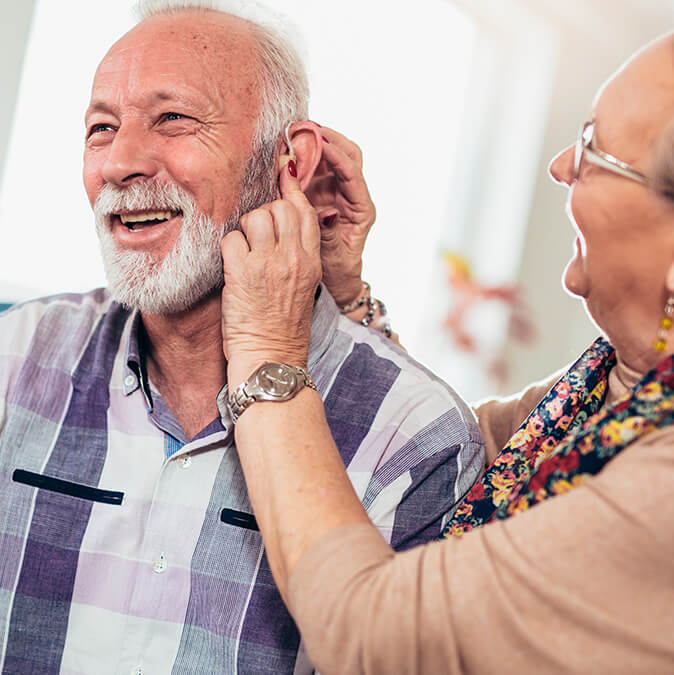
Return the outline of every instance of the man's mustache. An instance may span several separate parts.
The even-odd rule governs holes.
[[[192,213],[197,210],[196,201],[191,193],[174,183],[163,181],[146,181],[134,183],[124,188],[107,183],[101,189],[96,199],[93,209],[97,219],[105,219],[114,214],[137,211],[167,211],[187,213]]]

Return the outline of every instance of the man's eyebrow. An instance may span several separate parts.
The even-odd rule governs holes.
[[[161,101],[175,101],[182,100],[182,97],[175,96],[175,93],[168,91],[160,91],[153,92],[151,99],[155,99]]]
[[[170,90],[157,90],[148,96],[148,101],[151,105],[157,102],[165,103],[164,102],[179,104],[191,108],[200,103],[204,100],[204,93],[197,90],[193,90],[191,87],[186,89],[186,92],[182,92],[178,93]]]
[[[92,101],[88,107],[85,113],[85,119],[89,117],[89,115],[99,112],[104,113],[114,114],[113,108],[103,101]]]
[[[191,105],[191,101],[189,97],[177,94],[169,90],[159,90],[151,93],[147,97],[147,103],[152,104],[156,102],[170,102],[179,103],[182,105]],[[87,109],[85,114],[85,118],[94,113],[101,112],[99,113],[115,114],[114,108],[104,101],[100,100],[93,100]]]

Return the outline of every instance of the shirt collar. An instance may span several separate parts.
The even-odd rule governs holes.
[[[308,369],[310,373],[327,351],[335,333],[339,316],[339,312],[335,302],[325,286],[321,284],[317,289],[312,318],[311,334],[308,361]],[[123,378],[122,387],[125,395],[129,395],[141,387],[147,400],[151,401],[149,387],[143,366],[143,356],[140,341],[141,317],[139,310],[134,310],[130,316],[125,332],[126,346],[126,364],[123,370]]]
[[[128,331],[125,337],[126,341],[126,357],[125,366],[123,369],[123,380],[122,385],[124,394],[128,395],[132,393],[142,386],[146,399],[151,400],[149,392],[149,387],[143,372],[143,362],[141,357],[140,340],[141,316],[139,310],[134,310],[130,316],[128,323]]]
[[[326,287],[322,284],[318,286],[312,318],[311,333],[308,360],[308,371],[312,370],[327,351],[333,339],[336,330],[339,317],[339,311],[334,300]]]

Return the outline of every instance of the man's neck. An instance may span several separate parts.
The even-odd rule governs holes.
[[[226,380],[226,365],[222,345],[220,293],[213,293],[190,310],[172,315],[141,315],[147,340],[146,361],[148,376],[183,428],[188,438],[192,438],[217,416],[216,396]]]

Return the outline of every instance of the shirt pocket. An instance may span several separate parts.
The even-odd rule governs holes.
[[[96,502],[121,507],[124,496],[124,492],[105,490],[28,471],[21,469],[17,469],[13,472],[12,480],[18,483],[43,490],[70,496],[92,502]]]
[[[259,528],[256,519],[252,514],[228,508],[223,508],[220,513],[220,521],[225,524],[245,529],[259,532]]]

